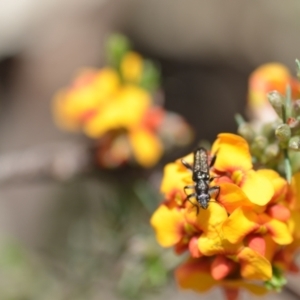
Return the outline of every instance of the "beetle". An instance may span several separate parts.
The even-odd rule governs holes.
[[[216,186],[210,187],[210,183],[217,177],[210,177],[210,170],[214,165],[217,157],[218,156],[214,155],[209,163],[209,157],[206,149],[202,147],[198,147],[194,152],[194,158],[193,165],[191,165],[182,159],[181,161],[184,166],[188,169],[192,171],[192,179],[195,183],[192,185],[188,185],[184,187],[184,191],[187,196],[187,200],[197,207],[197,215],[199,212],[199,206],[204,209],[207,209],[210,200],[212,195],[217,192],[215,199],[217,200],[220,192],[220,187]],[[198,206],[190,200],[192,198],[196,198]],[[195,191],[189,195],[187,192],[188,189],[192,189]]]

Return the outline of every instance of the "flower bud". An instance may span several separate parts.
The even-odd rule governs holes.
[[[278,144],[276,143],[272,144],[271,144],[266,147],[263,158],[264,163],[270,162],[271,161],[275,159],[279,156],[280,152],[280,148]]]
[[[296,116],[299,116],[300,114],[300,99],[296,99],[298,100],[293,101],[292,108],[293,106],[293,111]]]
[[[251,151],[255,156],[260,157],[262,156],[264,150],[267,146],[268,145],[268,141],[267,138],[261,135],[257,136],[256,136],[251,144]]]
[[[245,122],[240,125],[239,124],[238,130],[238,134],[239,134],[249,142],[252,142],[255,136],[255,133],[251,125],[250,124]]]
[[[289,141],[288,148],[295,151],[300,151],[300,136],[296,136],[292,137]]]
[[[284,100],[284,96],[279,93],[279,92],[275,90],[270,92],[269,92],[267,96],[270,103],[280,118],[283,118]]]
[[[291,117],[289,118],[288,118],[286,122],[291,129],[292,133],[293,133],[297,132],[300,128],[300,120],[298,120],[298,118]]]
[[[291,128],[286,124],[281,124],[276,128],[275,133],[275,134],[280,143],[286,144],[289,140],[291,137]]]

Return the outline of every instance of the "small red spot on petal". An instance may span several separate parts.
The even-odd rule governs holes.
[[[265,255],[266,247],[266,243],[264,239],[259,235],[253,235],[255,234],[248,236],[248,247],[254,250],[262,255]]]
[[[141,126],[149,129],[150,130],[156,130],[161,124],[165,116],[165,112],[162,108],[158,107],[153,107],[155,108],[152,108],[147,111],[146,112],[142,121],[142,122]]]
[[[194,258],[198,258],[202,256],[203,255],[200,251],[198,245],[198,238],[196,237],[192,237],[189,243],[189,250],[191,254],[192,257]]]
[[[271,217],[283,222],[286,222],[290,217],[290,213],[289,209],[284,206],[279,204],[277,204],[270,206],[267,210],[267,214],[271,216]]]
[[[185,243],[181,241],[182,242],[177,243],[174,247],[174,250],[177,255],[179,255],[186,251],[188,249],[188,245]]]
[[[81,122],[84,123],[95,116],[97,114],[97,110],[93,109],[89,110],[88,110],[81,114],[80,119]]]
[[[220,255],[218,255],[214,260],[211,266],[211,273],[212,277],[216,280],[220,280],[226,277],[233,269],[235,265],[233,261],[229,259],[224,256]]]

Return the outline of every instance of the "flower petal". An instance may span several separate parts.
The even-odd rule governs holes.
[[[241,208],[237,208],[229,217],[224,223],[222,228],[224,237],[230,242],[234,244],[242,241],[245,236],[251,232],[254,231],[259,228],[257,215],[254,212],[250,211],[246,211],[245,209]]]
[[[220,280],[224,278],[233,270],[236,265],[232,260],[222,255],[218,255],[214,260],[211,266],[211,271],[212,277],[216,280]]]
[[[286,207],[280,204],[277,204],[269,206],[266,212],[269,216],[273,218],[283,222],[287,222],[290,218],[291,217],[291,213],[289,209]]]
[[[263,295],[267,293],[268,291],[264,286],[252,283],[245,282],[245,280],[224,280],[222,283],[222,284],[225,288],[236,289],[245,289],[254,294],[255,295]]]
[[[132,148],[135,158],[138,163],[144,167],[151,167],[156,164],[161,157],[163,152],[163,147],[161,142],[156,135],[151,132],[147,130],[139,129],[141,130],[136,130],[129,132],[128,136],[131,143]]]
[[[237,135],[232,134],[228,133],[223,133],[218,135],[217,139],[212,147],[212,153],[218,155],[214,166],[217,171],[222,172],[231,172],[235,170],[241,170],[246,171],[251,169],[252,167],[251,157],[248,144],[243,138]]]
[[[143,59],[141,55],[135,52],[131,51],[130,50],[123,58],[121,62],[120,69],[124,79],[127,81],[135,82],[139,82],[140,79],[142,74],[143,68]]]
[[[276,63],[269,63],[261,66],[254,71],[251,75],[249,79],[249,105],[254,108],[259,108],[264,104],[268,102],[266,94],[272,90],[276,90],[283,94],[285,93],[286,86],[289,82],[291,77],[289,70],[282,64]]]
[[[256,172],[259,174],[260,174],[269,179],[273,186],[274,192],[274,194],[271,201],[270,202],[274,203],[284,199],[286,195],[287,189],[288,188],[287,181],[283,178],[276,172],[274,170],[268,169],[261,169]]]
[[[118,94],[111,100],[99,114],[86,123],[84,127],[84,131],[88,136],[93,138],[97,138],[101,136],[106,132],[110,130],[119,129],[125,129],[130,130],[135,128],[141,123],[145,113],[150,106],[151,102],[149,94],[145,91],[137,87],[128,85],[119,90]]]
[[[272,267],[270,262],[262,255],[248,247],[246,247],[238,254],[238,258],[241,264],[241,274],[245,279],[262,280],[267,280],[271,278],[272,276]]]
[[[183,215],[180,210],[176,209],[168,209],[165,205],[161,205],[154,213],[151,218],[150,222],[152,226],[156,232],[156,237],[159,244],[163,247],[169,247],[174,245],[180,241],[183,235],[183,225],[185,220]]]
[[[228,213],[232,213],[236,208],[241,207],[241,206],[245,208],[252,209],[255,205],[251,202],[250,202],[246,195],[242,190],[241,188],[236,185],[232,183],[228,183],[224,182],[219,184],[220,188],[220,194],[217,200],[222,206],[224,206]]]
[[[194,236],[194,238],[193,236],[189,242],[189,245],[188,245],[190,253],[193,258],[198,258],[202,256],[203,255],[200,251],[198,247],[198,238]]]
[[[180,266],[175,270],[175,277],[178,284],[182,289],[190,289],[199,292],[203,292],[207,291],[213,287],[217,283],[213,278],[210,273],[210,262],[204,258],[199,259],[191,259],[186,262]]]
[[[293,238],[286,223],[280,221],[275,219],[269,218],[268,219],[265,224],[272,238],[277,244],[282,245],[286,245],[290,244],[293,240]]]
[[[272,183],[265,177],[261,174],[256,172],[253,170],[249,170],[245,175],[243,182],[240,186],[251,202],[257,205],[262,206],[266,205],[271,199],[273,197],[274,193],[274,189]]]
[[[221,205],[210,203],[208,210],[201,210],[198,216],[198,226],[204,231],[201,235],[198,240],[198,245],[200,252],[207,256],[211,256],[217,254],[233,254],[237,253],[238,249],[241,248],[239,244],[234,245],[227,241],[227,236],[223,234],[222,229],[223,222],[227,220],[228,216],[226,210]]]
[[[251,234],[251,235],[247,237],[247,241],[248,247],[264,256],[265,256],[266,248],[266,242],[264,238],[262,236],[258,235]]]
[[[300,209],[300,172],[296,172],[298,173],[294,174],[292,179],[290,193],[290,203],[292,208],[295,209]]]
[[[188,184],[193,184],[191,174],[188,170],[184,170],[180,169],[180,166],[176,163],[168,163],[164,168],[162,183],[160,188],[161,192],[167,194],[174,191],[174,190],[178,190],[183,191],[184,187]]]
[[[202,230],[205,232],[214,232],[220,230],[221,226],[221,225],[228,217],[227,213],[224,207],[219,204],[215,202],[211,202],[206,210],[200,208],[200,212],[197,216],[197,226]],[[187,218],[189,218],[189,219],[194,217],[192,216]]]

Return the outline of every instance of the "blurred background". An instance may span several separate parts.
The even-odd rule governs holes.
[[[295,59],[299,57],[300,2],[295,0],[281,1],[243,1],[163,0],[67,0],[63,1],[51,0],[0,0],[0,239],[0,299],[52,299],[191,299],[220,297],[219,291],[213,291],[207,295],[179,292],[172,280],[172,270],[179,261],[171,251],[160,249],[148,224],[151,213],[162,197],[153,189],[149,189],[145,180],[158,189],[164,163],[188,153],[200,139],[213,140],[219,132],[236,132],[234,113],[244,113],[247,97],[247,81],[250,73],[262,63],[277,61],[295,70]],[[85,170],[85,136],[60,131],[54,124],[51,109],[52,97],[58,89],[68,84],[76,71],[83,66],[102,67],[105,59],[104,47],[107,37],[115,31],[123,33],[129,37],[136,51],[158,63],[162,73],[162,86],[166,109],[179,113],[195,128],[195,143],[166,157],[152,170],[141,173],[134,170],[103,172],[89,172]],[[271,299],[298,299],[299,288],[292,277],[284,295],[267,296]],[[75,151],[74,157],[80,161],[78,176],[68,176],[78,171],[68,159],[70,151]],[[46,158],[52,163],[44,164]],[[56,176],[44,176],[49,173]],[[52,170],[44,170],[45,166]]]

